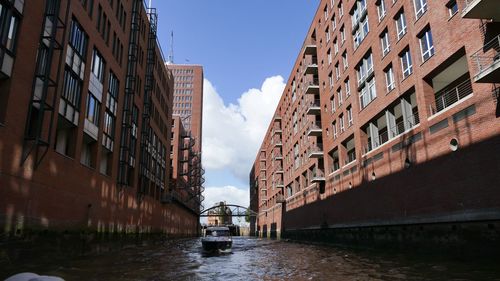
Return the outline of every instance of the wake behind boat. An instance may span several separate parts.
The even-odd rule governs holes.
[[[232,243],[232,239],[230,231],[228,227],[207,227],[205,231],[205,235],[202,239],[202,246],[204,251],[211,252],[227,252],[231,251]]]

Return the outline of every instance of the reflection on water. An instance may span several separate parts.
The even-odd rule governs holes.
[[[281,241],[249,238],[234,238],[232,253],[209,255],[203,254],[200,239],[169,241],[160,246],[129,247],[120,251],[96,256],[88,256],[63,262],[37,261],[34,256],[32,262],[21,265],[15,265],[18,272],[27,271],[59,276],[68,280],[500,280],[500,268],[495,261],[467,261],[463,257],[459,260],[436,255],[418,256],[403,252],[382,253],[378,250],[355,250],[337,247],[299,244]],[[0,279],[7,274],[0,269]]]

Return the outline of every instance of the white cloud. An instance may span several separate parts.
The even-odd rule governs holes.
[[[265,79],[260,89],[251,89],[241,95],[236,104],[226,105],[214,86],[209,80],[204,79],[203,146],[203,165],[208,170],[218,170],[229,169],[233,175],[246,182],[252,165],[275,110],[285,86],[283,76],[274,76]]]

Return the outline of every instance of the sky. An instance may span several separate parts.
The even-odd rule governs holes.
[[[171,51],[171,33],[174,33],[173,46],[174,64],[201,64],[204,69],[204,98],[202,156],[202,164],[206,170],[205,197],[204,207],[208,208],[221,201],[249,207],[249,173],[269,124],[315,13],[319,0],[153,0],[151,5],[157,9],[159,20],[158,35],[164,54],[168,58]]]

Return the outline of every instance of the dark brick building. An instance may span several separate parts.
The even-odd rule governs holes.
[[[325,0],[321,1],[253,167],[251,186],[259,195],[251,198],[260,207],[256,225],[260,235],[273,236],[284,230],[291,235],[307,229],[337,229],[349,227],[443,223],[472,223],[488,221],[498,222],[500,218],[500,203],[490,198],[499,198],[500,166],[500,110],[499,106],[500,12],[497,1],[460,1],[390,0],[368,1]]]
[[[69,0],[23,1],[0,0],[0,222],[5,232],[18,234],[30,229],[75,230],[88,229],[103,232],[153,232],[179,236],[195,235],[198,231],[199,206],[173,199],[175,195],[170,188],[170,163],[173,86],[173,77],[164,60],[156,35],[158,21],[155,9],[147,7],[141,0]]]

